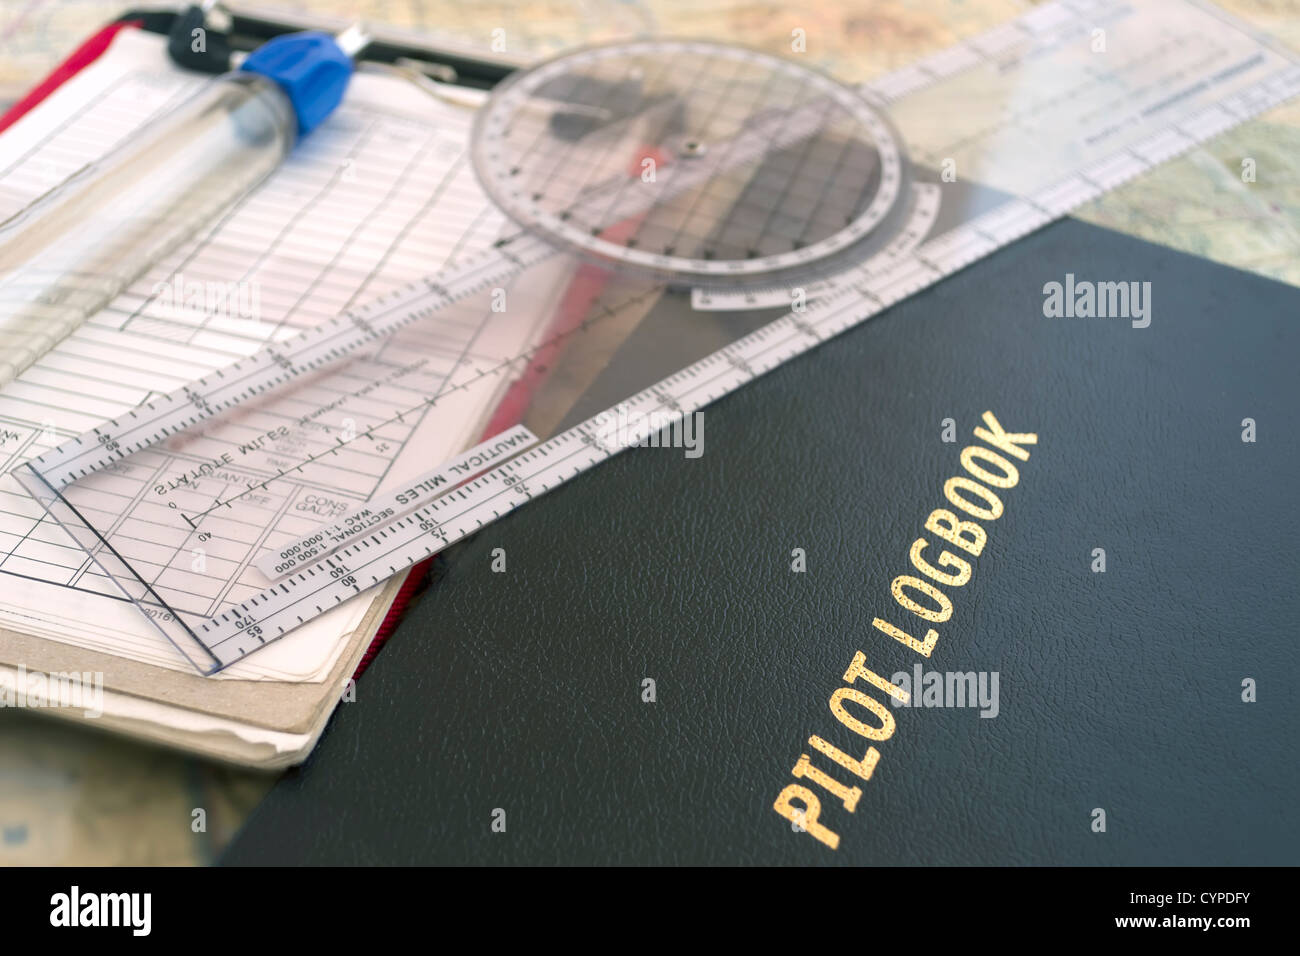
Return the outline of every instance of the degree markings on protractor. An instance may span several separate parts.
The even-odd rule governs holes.
[[[859,92],[797,63],[745,48],[700,41],[649,40],[598,47],[566,54],[507,80],[476,118],[474,160],[482,183],[501,208],[521,225],[550,236],[567,247],[615,263],[681,276],[750,277],[815,263],[860,241],[883,221],[899,196],[903,163],[900,142],[882,113]],[[718,225],[698,210],[712,210],[725,196],[728,171],[748,177],[758,172],[764,182],[745,197],[744,218]],[[618,165],[575,205],[567,188],[576,177],[587,185],[611,156],[647,163],[667,161],[648,178]],[[637,194],[656,195],[633,233],[613,241],[604,230],[628,218],[623,202],[644,203]],[[555,104],[546,91],[558,88],[579,99],[578,135],[562,136],[554,127],[575,111],[569,103]],[[620,140],[609,133],[644,116],[658,116],[658,128],[633,130]],[[657,196],[675,180],[694,176],[694,187],[678,188],[675,196]],[[804,216],[791,214],[792,201],[805,203]]]

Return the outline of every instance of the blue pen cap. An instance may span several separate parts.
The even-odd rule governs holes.
[[[240,69],[262,75],[274,81],[285,93],[291,102],[297,121],[299,138],[306,136],[340,104],[354,69],[352,58],[340,47],[333,36],[319,32],[300,32],[275,37],[258,48],[245,59]]]

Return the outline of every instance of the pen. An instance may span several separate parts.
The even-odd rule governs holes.
[[[335,36],[308,31],[276,37],[251,52],[238,69],[214,78],[192,97],[0,224],[0,386],[13,379],[158,261],[264,180],[294,147],[338,106],[353,72],[353,60],[368,43],[368,35],[356,25]]]

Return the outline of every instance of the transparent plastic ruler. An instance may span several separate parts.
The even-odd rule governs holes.
[[[914,204],[902,230],[864,260],[809,279],[810,301],[628,396],[614,407],[533,445],[534,436],[516,434],[521,450],[469,480],[470,461],[457,460],[459,477],[443,465],[418,480],[433,492],[404,500],[397,494],[377,495],[363,508],[255,561],[269,581],[264,590],[204,620],[184,619],[179,625],[213,670],[225,667],[317,615],[466,536],[672,422],[1189,148],[1299,93],[1300,66],[1209,8],[1170,0],[1151,11],[1121,3],[1056,2],[870,85],[870,99],[887,107],[919,164],[936,169],[948,158],[925,150],[927,123],[960,125],[969,112],[960,98],[980,96],[980,84],[1001,84],[1002,99],[975,122],[954,156],[962,175],[985,184],[955,219],[936,198],[944,183],[908,186]],[[15,475],[68,528],[79,519],[66,490],[122,461],[304,377],[326,374],[338,359],[503,285],[558,251],[555,244],[524,230],[448,273],[425,280],[139,407],[30,462]],[[149,579],[115,553],[110,536],[92,525],[73,534],[141,605],[168,607]],[[1205,48],[1201,72],[1170,68],[1166,85],[1136,94],[1123,88],[1144,65],[1199,41]],[[774,115],[723,145],[731,161],[744,161],[748,144],[796,142],[808,132],[788,116]],[[1046,107],[1016,93],[1016,82],[1030,91],[1070,65],[1089,82],[1085,92]],[[736,295],[738,305],[787,303],[789,283],[729,292],[725,286],[696,290],[697,307]],[[435,408],[457,389],[472,387],[474,376],[508,376],[517,363],[511,360],[452,380],[394,416]],[[208,514],[234,509],[260,486],[252,481],[197,513],[175,508],[175,521],[198,535]],[[336,457],[347,441],[260,478],[261,489],[292,471]],[[636,219],[638,204],[615,185],[605,197],[617,205],[617,219]],[[610,441],[612,417],[634,424]],[[544,345],[516,358],[525,362]],[[680,180],[691,189],[689,168]]]

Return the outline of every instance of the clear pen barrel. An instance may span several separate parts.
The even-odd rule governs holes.
[[[147,270],[265,178],[293,146],[297,128],[291,105],[275,83],[251,73],[231,73],[214,80],[166,117],[144,129],[0,225],[0,386],[14,378]]]

